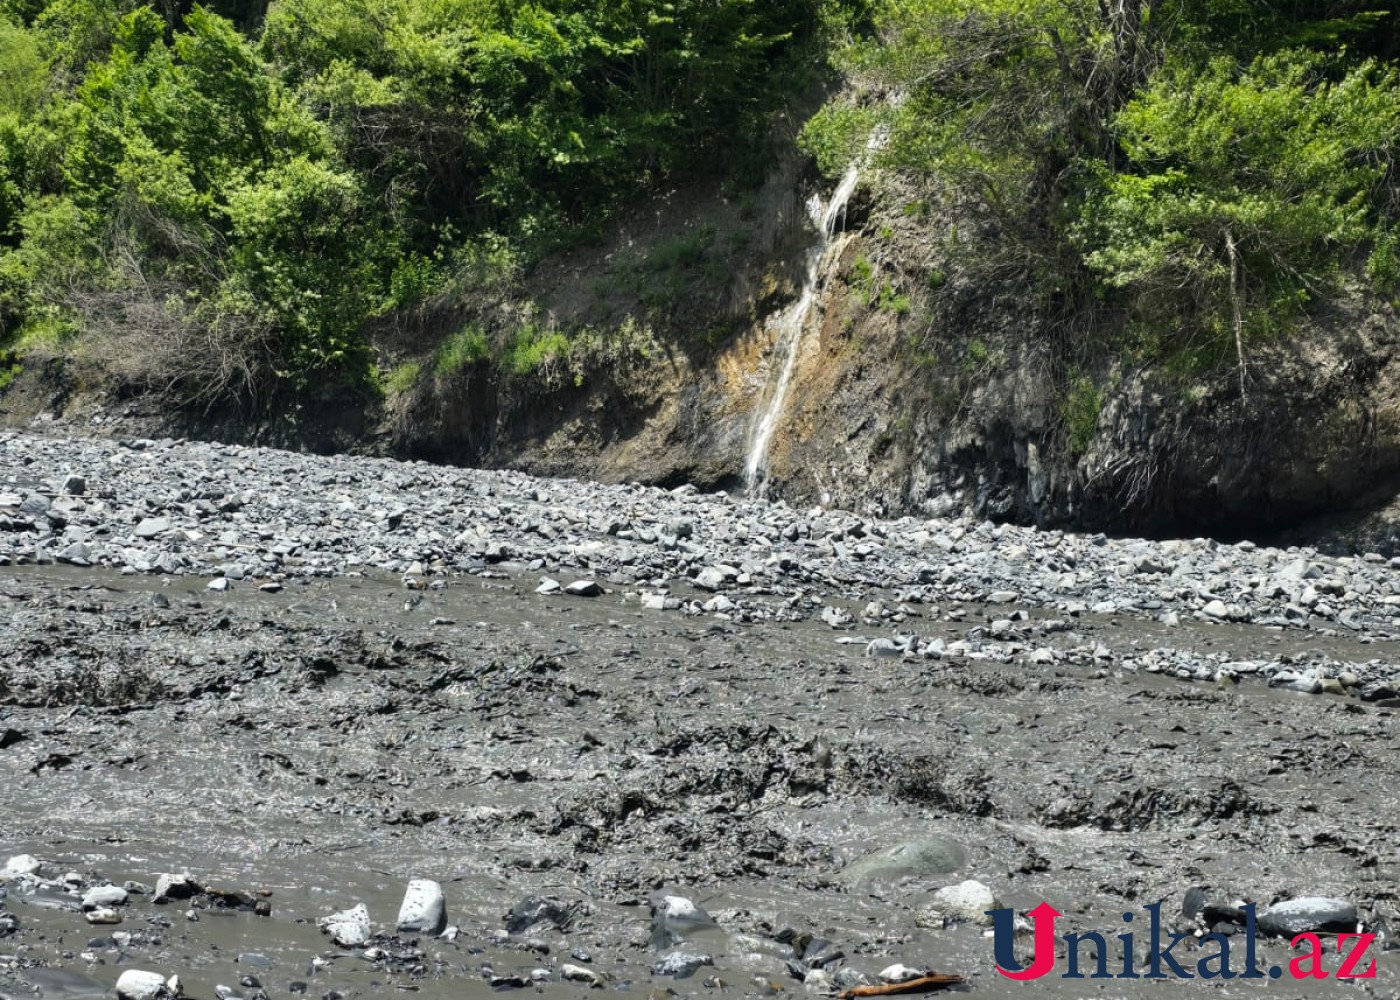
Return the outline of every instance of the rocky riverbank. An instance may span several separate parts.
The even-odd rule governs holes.
[[[1310,992],[1391,992],[1397,971],[1381,947],[1395,912],[1394,709],[1400,702],[1400,571],[1387,560],[1199,541],[1149,542],[1054,533],[955,519],[884,519],[678,489],[598,485],[418,464],[163,441],[62,440],[15,434],[0,438],[0,599],[8,636],[0,660],[0,863],[0,995],[98,996],[136,969],[126,985],[202,998],[483,994],[492,990],[760,995],[818,993],[929,966],[968,977],[971,992],[1009,996],[975,909],[990,899],[1022,911],[1048,900],[1074,929],[1118,933],[1124,913],[1161,901],[1173,929],[1238,933],[1241,903],[1292,904],[1327,929],[1345,918],[1381,934],[1376,981],[1308,983]],[[426,912],[399,928],[411,878]],[[1263,961],[1287,966],[1286,942],[1261,940]],[[1058,978],[1043,985],[1051,995],[1081,995]],[[1117,993],[1138,996],[1149,984],[1118,982]]]

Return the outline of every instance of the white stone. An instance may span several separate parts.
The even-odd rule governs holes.
[[[199,892],[199,886],[188,873],[165,873],[158,876],[155,892],[155,900],[188,899]]]
[[[986,911],[998,909],[1001,905],[990,888],[976,880],[968,880],[956,885],[944,887],[934,894],[934,904],[951,917],[979,925],[990,925],[993,921]]]
[[[156,973],[128,968],[118,979],[115,989],[118,1000],[156,1000],[169,994],[166,978]]]
[[[898,963],[885,968],[877,975],[884,983],[901,983],[922,977],[925,973],[921,970]]]
[[[580,982],[585,983],[592,987],[601,988],[603,984],[598,973],[593,970],[582,966],[566,963],[560,967],[560,976],[561,980]]]
[[[397,919],[397,929],[401,932],[439,934],[446,926],[446,909],[443,889],[438,882],[426,879],[416,878],[409,882]]]
[[[124,905],[128,902],[128,892],[120,886],[106,885],[91,888],[83,897],[82,905],[84,910],[91,910]]]
[[[359,947],[367,943],[371,936],[370,917],[366,906],[361,903],[350,909],[333,914],[320,920],[318,924],[322,931],[330,936],[335,943],[347,948]]]
[[[0,877],[12,878],[23,875],[37,876],[41,871],[42,863],[32,855],[25,854],[11,857],[6,864],[5,869],[0,873]]]

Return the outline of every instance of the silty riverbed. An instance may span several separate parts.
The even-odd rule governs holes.
[[[1275,996],[1395,995],[1398,964],[1384,948],[1397,905],[1394,712],[1400,701],[1400,571],[1387,561],[1214,543],[1113,540],[962,521],[878,518],[676,490],[535,480],[516,474],[173,442],[68,440],[0,436],[0,964],[0,996],[78,998],[107,995],[124,972],[175,978],[186,997],[479,996],[509,990],[555,995],[814,996],[863,983],[895,964],[965,975],[967,993],[999,998],[1027,989],[998,976],[981,914],[991,900],[1022,912],[1046,900],[1065,914],[1061,929],[1121,933],[1124,915],[1159,901],[1170,929],[1236,931],[1234,904],[1328,897],[1309,918],[1378,932],[1375,980],[1186,982],[1041,980],[1029,988],[1057,996],[1139,996],[1158,989]],[[411,878],[438,883],[445,907],[420,934],[395,927]],[[1287,941],[1260,940],[1261,965],[1288,965]],[[1175,953],[1192,970],[1203,950],[1187,939]]]

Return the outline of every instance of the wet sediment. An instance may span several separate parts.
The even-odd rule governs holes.
[[[39,868],[3,876],[0,994],[82,997],[109,991],[127,969],[177,976],[187,996],[480,995],[492,990],[760,995],[824,992],[901,965],[962,974],[976,994],[1006,995],[984,927],[946,889],[974,880],[1017,911],[1050,901],[1070,929],[1120,933],[1124,914],[1160,900],[1174,930],[1230,926],[1230,905],[1316,896],[1345,900],[1362,926],[1383,930],[1395,910],[1395,609],[1400,573],[1385,562],[1199,542],[1139,543],[949,521],[886,521],[697,494],[531,480],[522,476],[157,442],[63,442],[15,436],[0,440],[0,619],[0,859],[28,854]],[[400,933],[398,915],[412,877],[442,885],[446,929]],[[1394,962],[1377,947],[1376,981],[1235,985],[1270,995],[1393,990]],[[369,939],[338,946],[317,922],[365,903]],[[670,918],[666,895],[691,901],[713,921]],[[156,902],[162,873],[188,874],[191,886]],[[1264,963],[1288,964],[1286,942],[1260,942]],[[1076,997],[1084,984],[1054,979],[1036,988]],[[1154,983],[1116,981],[1114,993],[1134,996]],[[1205,947],[1190,940],[1176,950],[1192,964]]]

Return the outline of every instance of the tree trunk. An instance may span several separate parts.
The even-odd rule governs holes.
[[[1242,295],[1238,251],[1231,231],[1227,229],[1224,234],[1230,262],[1230,297],[1232,312],[1232,323],[1237,355],[1239,382],[1242,400],[1247,398],[1246,375],[1246,363],[1243,342],[1243,326],[1241,296]]]

